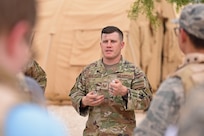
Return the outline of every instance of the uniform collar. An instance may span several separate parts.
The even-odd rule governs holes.
[[[204,54],[198,53],[193,53],[186,55],[186,56],[184,60],[184,64],[182,65],[185,65],[193,63],[204,63]]]
[[[102,72],[100,73],[105,73],[106,70],[104,65],[103,62],[103,58],[102,58],[97,62],[97,67],[99,68],[98,71]],[[118,73],[123,72],[124,63],[125,61],[121,55],[121,58],[118,64],[118,70],[114,72]]]

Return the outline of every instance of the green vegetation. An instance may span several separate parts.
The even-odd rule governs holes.
[[[154,8],[154,2],[155,0],[136,0],[135,1],[132,6],[128,14],[128,16],[132,19],[137,19],[137,18],[140,12],[140,14],[142,14],[146,15],[147,18],[149,18],[151,24],[155,25],[156,23],[157,25],[157,14],[153,12]],[[189,3],[197,3],[201,2],[204,3],[204,0],[165,0],[168,2],[173,4],[174,2],[177,6],[177,10],[178,9],[183,6]],[[156,0],[156,1],[156,2],[160,2],[162,0]]]

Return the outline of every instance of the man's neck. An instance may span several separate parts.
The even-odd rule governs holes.
[[[119,63],[122,57],[121,55],[120,57],[118,57],[114,59],[108,60],[110,59],[104,59],[103,57],[103,63],[107,65],[113,65]]]

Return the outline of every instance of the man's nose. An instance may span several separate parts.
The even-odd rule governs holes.
[[[108,41],[107,44],[108,47],[112,46],[112,45],[111,41]]]

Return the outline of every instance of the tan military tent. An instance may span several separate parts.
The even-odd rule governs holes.
[[[166,77],[168,73],[174,70],[181,62],[180,56],[181,54],[178,49],[177,40],[173,32],[173,25],[170,20],[175,18],[175,13],[172,5],[163,1],[160,3],[155,3],[156,7],[155,11],[160,15],[161,25],[154,31],[144,15],[140,15],[137,20],[130,20],[127,15],[134,0],[111,0],[107,1],[97,0],[54,0],[50,1],[44,0],[39,0],[39,21],[34,31],[33,44],[38,54],[37,60],[44,70],[46,71],[48,80],[46,91],[45,93],[48,103],[57,104],[65,104],[70,103],[68,95],[70,90],[74,83],[76,78],[84,66],[100,58],[101,56],[100,48],[99,44],[100,40],[100,32],[102,28],[108,25],[113,25],[119,27],[124,32],[126,45],[123,51],[123,56],[127,59],[143,69],[147,75],[154,90],[156,91],[161,81]]]

